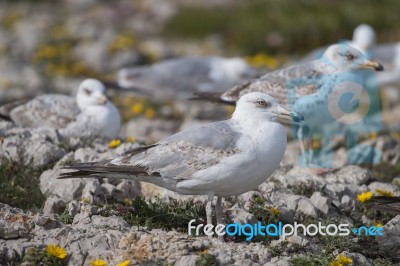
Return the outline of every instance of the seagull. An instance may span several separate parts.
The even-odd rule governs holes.
[[[265,181],[279,166],[285,152],[287,141],[286,129],[280,122],[291,120],[301,122],[304,118],[298,113],[288,111],[279,106],[276,100],[267,94],[254,92],[241,97],[231,119],[193,127],[166,138],[155,144],[130,150],[115,158],[104,161],[88,163],[82,163],[63,167],[69,172],[63,172],[59,178],[105,178],[110,177],[136,180],[151,183],[182,194],[199,195],[207,195],[208,199],[206,208],[207,214],[207,223],[212,225],[212,199],[217,196],[216,209],[217,223],[222,224],[222,197],[241,194],[253,189]]]
[[[237,83],[258,76],[259,72],[250,66],[242,59],[237,57],[233,58],[226,58],[215,56],[189,56],[170,59],[166,60],[150,65],[121,69],[118,73],[118,86],[123,89],[139,93],[157,101],[180,100],[185,100],[191,97],[197,92],[222,92]]]
[[[359,90],[358,84],[362,84],[362,76],[359,70],[366,69],[372,69],[378,71],[383,71],[383,66],[376,62],[368,60],[360,51],[347,44],[336,44],[329,47],[325,52],[322,58],[306,63],[295,65],[268,73],[258,79],[254,79],[235,86],[223,93],[208,93],[198,94],[198,99],[202,99],[234,105],[237,100],[244,95],[251,92],[262,92],[270,95],[275,98],[282,107],[295,110],[301,113],[304,117],[307,123],[302,125],[297,132],[298,137],[302,154],[305,155],[305,149],[303,141],[304,129],[306,125],[311,130],[339,119],[344,113],[339,112],[332,114],[330,107],[330,96],[335,88],[342,83],[347,81],[351,81],[346,88],[350,92]]]
[[[367,206],[380,211],[388,212],[396,214],[400,214],[400,197],[390,196],[374,196],[366,203],[366,207]]]
[[[358,49],[365,54],[366,58],[380,62],[385,68],[385,72],[378,73],[375,75],[371,75],[366,81],[366,87],[371,88],[393,86],[400,86],[400,42],[376,44],[376,34],[373,28],[369,25],[365,24],[361,24],[354,29],[352,41],[345,42],[351,46]],[[321,47],[312,52],[304,57],[300,62],[304,63],[320,58],[328,47]]]
[[[117,109],[105,96],[105,88],[103,84],[97,80],[93,79],[86,79],[80,85],[77,93],[76,98],[59,94],[47,94],[39,96],[27,101],[19,101],[10,103],[0,107],[0,118],[9,120],[22,127],[30,128],[45,127],[57,129],[62,136],[72,136],[77,137],[91,135],[96,135],[110,138],[114,138],[118,136],[121,124],[120,114]]]
[[[376,35],[374,29],[370,26],[366,24],[361,24],[355,28],[353,32],[353,36],[351,41],[343,42],[359,50],[363,53],[369,58],[371,53],[371,49],[375,46],[376,39]],[[329,46],[325,46],[316,49],[304,57],[301,61],[302,63],[311,61],[320,58],[324,53]],[[385,63],[380,61],[378,62]]]

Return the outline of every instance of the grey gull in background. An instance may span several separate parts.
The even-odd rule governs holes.
[[[242,58],[226,58],[214,56],[203,57],[197,56],[191,56],[189,57],[182,57],[165,60],[151,65],[141,66],[121,69],[118,73],[118,84],[121,88],[142,94],[156,101],[185,100],[191,97],[197,92],[222,92],[241,81],[243,81],[260,75],[259,71],[251,67]]]
[[[61,135],[78,137],[82,136],[95,135],[110,138],[114,138],[118,136],[121,124],[120,116],[119,112],[116,108],[105,96],[105,88],[103,84],[97,80],[93,79],[86,79],[80,85],[77,93],[76,98],[59,94],[47,94],[36,97],[30,100],[13,102],[0,107],[0,112],[1,118],[10,120],[19,126],[29,128],[46,127],[58,129]]]
[[[240,194],[253,189],[265,181],[278,167],[284,155],[287,143],[286,128],[278,122],[284,120],[294,120],[299,122],[304,119],[299,113],[289,112],[279,106],[275,99],[263,93],[255,92],[244,96],[238,101],[236,109],[231,119],[190,128],[166,138],[155,144],[130,150],[114,159],[98,162],[77,164],[65,167],[68,171],[61,174],[60,178],[105,178],[109,177],[131,179],[152,183],[165,188],[182,194],[201,195],[208,195],[207,212],[207,223],[212,224],[212,211],[211,206],[213,198],[217,196],[216,212],[218,225],[222,223],[222,210],[221,197]]]
[[[357,85],[361,83],[362,76],[358,74],[358,70],[365,69],[372,69],[378,71],[384,70],[381,64],[366,59],[364,55],[358,50],[346,44],[337,44],[329,47],[325,52],[322,58],[306,63],[295,65],[268,73],[258,79],[254,79],[233,87],[223,93],[209,93],[199,94],[199,98],[219,102],[230,104],[234,104],[239,98],[248,93],[255,92],[260,92],[268,94],[275,98],[283,107],[295,110],[301,113],[305,118],[306,124],[311,130],[333,121],[332,119],[340,119],[340,114],[336,117],[332,117],[331,111],[328,107],[328,97],[336,85],[348,79],[353,82],[346,88],[350,90],[358,90]],[[302,155],[305,155],[305,148],[302,141],[304,125],[297,131],[301,146]]]

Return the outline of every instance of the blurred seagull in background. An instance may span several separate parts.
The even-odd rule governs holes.
[[[220,102],[228,104],[234,104],[239,98],[248,93],[255,92],[260,92],[268,94],[275,98],[282,107],[298,111],[304,116],[306,123],[297,130],[298,137],[301,142],[301,150],[303,155],[306,153],[303,141],[303,131],[305,124],[309,129],[314,129],[331,122],[340,117],[333,117],[328,104],[328,98],[332,91],[339,83],[344,82],[347,80],[353,81],[345,87],[349,90],[357,90],[356,86],[361,83],[362,76],[358,74],[358,70],[365,69],[370,69],[378,71],[383,71],[383,66],[376,62],[368,60],[360,51],[347,44],[336,44],[329,47],[325,52],[322,58],[306,63],[295,65],[268,73],[258,79],[254,79],[233,87],[223,93],[205,93],[199,94],[199,99],[204,99],[216,102]]]
[[[76,98],[64,95],[56,94],[48,94],[42,95],[30,100],[13,102],[0,107],[0,118],[10,120],[19,126],[29,128],[46,127],[58,129],[60,134],[64,136],[73,136],[75,137],[93,135],[101,136],[109,138],[114,138],[118,136],[121,124],[120,114],[114,105],[109,101],[105,95],[105,88],[103,84],[97,80],[93,79],[86,79],[80,85],[77,93]]]
[[[226,58],[214,56],[204,57],[194,56],[192,57],[183,57],[165,60],[151,65],[128,68],[121,69],[118,73],[118,86],[128,91],[132,91],[146,96],[157,101],[181,100],[185,100],[191,97],[197,92],[222,92],[241,81],[243,81],[260,75],[259,71],[247,64],[246,61],[240,58]]]
[[[239,101],[231,119],[190,128],[160,141],[156,144],[137,148],[129,151],[113,159],[99,162],[77,164],[65,167],[68,171],[61,174],[60,178],[104,178],[108,177],[130,179],[151,183],[182,194],[201,195],[208,195],[207,212],[207,223],[212,224],[212,210],[211,206],[213,198],[217,195],[216,213],[218,225],[222,223],[222,210],[221,197],[240,194],[255,188],[266,180],[278,167],[284,155],[287,143],[286,128],[279,122],[291,120],[301,122],[304,118],[298,113],[288,111],[279,106],[276,100],[268,95],[258,92],[254,92],[243,96]]]
[[[376,34],[373,28],[366,24],[361,24],[354,29],[352,41],[344,42],[358,49],[365,54],[366,58],[380,62],[385,67],[385,71],[371,76],[366,82],[367,87],[375,87],[400,86],[400,42],[381,44],[376,44]],[[308,62],[320,58],[328,47],[322,47],[312,52],[304,57],[300,62]]]

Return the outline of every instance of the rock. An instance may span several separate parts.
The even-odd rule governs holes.
[[[301,199],[305,199],[305,197],[297,195],[291,194],[287,195],[286,196],[284,199],[286,199],[286,204],[289,209],[289,210],[296,211],[297,207],[298,209],[298,204]]]
[[[271,259],[271,261],[263,265],[266,266],[291,266],[290,259],[289,257],[275,257]]]
[[[313,204],[312,203],[308,198],[303,198],[299,200],[298,205],[296,211],[296,212],[300,212],[313,217],[317,217],[317,211]]]
[[[15,161],[21,161],[21,160],[27,164],[31,163],[34,166],[45,166],[52,162],[56,161],[63,157],[67,152],[58,145],[57,133],[53,129],[39,128],[34,128],[36,129],[26,130],[22,129],[15,131],[16,135],[12,135],[5,138],[2,143],[1,148],[6,157]]]
[[[5,204],[0,203],[0,238],[5,239],[12,239],[22,237],[27,237],[35,227],[35,222],[32,216],[24,214],[22,210],[15,208],[13,208]]]
[[[66,203],[63,201],[61,197],[55,194],[53,194],[49,196],[46,201],[43,208],[43,213],[45,216],[49,216],[53,217],[55,214],[59,214],[63,213],[66,207]]]
[[[376,194],[378,194],[379,196],[379,193],[375,193],[378,191],[376,190],[381,190],[381,191],[397,193],[399,191],[399,187],[396,186],[396,185],[388,183],[376,182],[374,182],[368,185],[368,189]]]
[[[81,205],[80,209],[80,213],[76,215],[75,216],[73,220],[73,225],[78,224],[86,224],[90,222],[91,220],[92,215],[95,215],[97,212],[97,207],[94,206],[86,203],[85,203]]]
[[[236,222],[240,224],[256,224],[258,221],[256,217],[252,214],[239,207],[238,204],[236,204],[231,208],[229,209],[230,215],[230,219],[234,222]]]
[[[196,260],[197,260],[201,257],[197,255],[185,255],[187,256],[183,256],[173,265],[178,266],[195,266],[196,264]]]
[[[383,234],[385,235],[381,236],[377,235],[376,238],[378,245],[379,249],[389,255],[391,254],[392,256],[399,255],[400,245],[400,215],[398,215],[395,217],[385,225],[383,227]]]
[[[79,213],[81,208],[81,203],[75,200],[73,201],[71,201],[67,206],[68,214],[73,217],[75,217],[75,215]]]
[[[311,203],[321,212],[326,215],[328,214],[329,210],[330,202],[329,198],[322,196],[321,192],[314,192],[310,199]]]
[[[179,130],[179,122],[172,120],[152,119],[148,119],[143,117],[139,117],[129,121],[123,126],[121,130],[121,134],[126,137],[133,136],[139,139],[145,140],[149,142],[154,141],[158,141],[175,133]]]
[[[81,198],[88,202],[93,204],[94,203],[100,202],[105,199],[105,191],[100,184],[100,182],[96,179],[90,179],[86,182],[85,186],[82,191],[82,195]]]
[[[359,253],[352,253],[345,251],[340,254],[353,260],[352,265],[358,265],[369,266],[373,266],[373,264],[363,255]]]
[[[142,196],[141,190],[141,186],[140,182],[136,181],[126,180],[124,180],[116,186],[115,190],[115,194],[114,196],[117,201],[122,201],[127,199],[131,199],[140,196]]]
[[[40,179],[40,189],[43,194],[52,193],[58,195],[62,200],[67,201],[71,201],[75,199],[81,199],[82,193],[87,181],[91,179],[82,179],[78,178],[70,179],[57,179],[61,172],[60,168],[56,166],[55,168],[48,170],[44,171],[41,175],[39,179]]]
[[[286,241],[289,241],[287,242],[292,243],[297,244],[301,246],[305,246],[307,245],[309,241],[304,237],[300,235],[293,235],[288,237],[287,236]]]
[[[367,184],[370,179],[372,178],[371,172],[369,170],[353,165],[350,165],[343,167],[338,171],[334,173],[331,173],[326,176],[326,180],[330,183],[341,183],[357,185]]]
[[[59,227],[62,227],[62,224],[59,222],[48,217],[42,216],[37,215],[36,218],[36,222],[35,220],[36,225],[37,225],[44,228],[44,229],[49,230]]]

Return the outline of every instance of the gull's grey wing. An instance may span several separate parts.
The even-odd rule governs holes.
[[[23,104],[19,105],[12,109],[10,113],[10,117],[15,123],[24,127],[40,127],[47,126],[55,128],[64,128],[70,123],[75,120],[75,118],[80,112],[74,98],[64,95],[48,94],[46,95],[39,96]]]
[[[148,96],[166,98],[187,98],[200,88],[198,87],[206,83],[212,83],[209,73],[211,68],[211,63],[214,57],[185,57],[183,58],[172,59],[157,63],[151,66],[127,68],[120,71],[119,80],[119,84],[123,87],[135,87],[142,88],[142,92]]]
[[[241,135],[233,129],[230,120],[226,120],[207,125],[192,128],[173,135],[151,146],[137,148],[129,151],[114,159],[102,162],[89,164],[80,164],[66,168],[77,170],[77,172],[64,173],[61,178],[76,177],[100,175],[105,174],[109,175],[113,173],[121,177],[129,177],[133,175],[140,176],[146,175],[151,176],[160,176],[165,179],[176,180],[189,179],[196,172],[218,164],[223,158],[231,156],[239,152],[236,145]],[[146,179],[141,179],[141,181],[146,181]]]
[[[297,95],[307,95],[316,93],[320,85],[317,81],[324,73],[324,66],[318,60],[315,61],[299,65],[290,66],[290,67],[268,73],[257,79],[251,80],[233,87],[222,94],[221,99],[228,102],[237,101],[242,96],[251,92],[261,92],[266,93],[273,97],[284,107],[288,107],[289,91],[290,88],[294,88]]]

